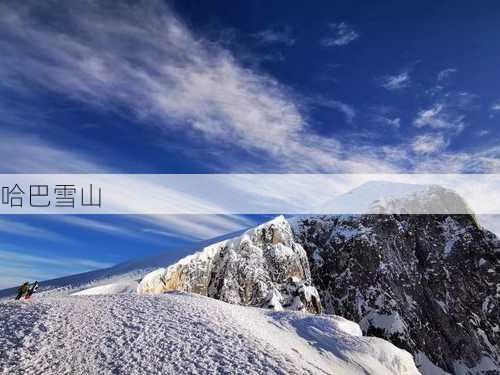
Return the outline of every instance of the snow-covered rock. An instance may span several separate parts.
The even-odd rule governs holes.
[[[294,241],[290,226],[282,215],[273,220],[251,229],[240,236],[210,245],[170,266],[166,270],[160,269],[146,275],[137,288],[139,294],[155,294],[175,290],[197,293],[231,303],[245,305],[270,307],[276,310],[289,309],[321,313],[321,305],[318,293],[312,285],[308,259],[303,247]]]
[[[319,292],[325,312],[340,315],[359,323],[365,334],[382,337],[414,354],[424,373],[435,374],[435,366],[452,373],[499,374],[500,350],[500,255],[498,251],[498,242],[493,235],[480,227],[473,215],[326,215],[306,216],[290,219],[297,241],[304,247],[309,257],[313,283]]]
[[[288,323],[288,312],[272,313],[273,323],[295,330],[310,342],[321,340],[325,331],[333,330],[359,337],[362,329],[365,334],[384,338],[414,354],[419,369],[425,374],[500,374],[500,242],[495,235],[481,228],[473,214],[455,215],[452,209],[445,214],[411,215],[406,213],[454,207],[467,212],[467,203],[453,191],[434,186],[412,185],[408,187],[384,183],[365,185],[343,197],[344,204],[351,205],[356,201],[370,212],[377,212],[386,214],[337,215],[313,215],[285,219],[281,217],[245,232],[207,241],[197,247],[198,253],[184,248],[184,254],[192,254],[178,261],[171,253],[151,259],[131,262],[105,270],[70,277],[42,284],[46,289],[34,297],[80,291],[84,294],[111,294],[131,291],[128,287],[121,289],[117,286],[141,280],[136,290],[141,294],[157,294],[172,290],[189,291],[236,304],[269,307],[275,310],[292,309],[319,312],[322,305],[326,313],[340,315],[350,320],[333,319],[324,327],[319,319],[311,323],[315,328],[299,328],[308,324]],[[276,337],[265,337],[266,342],[282,343],[291,356],[295,347],[287,347],[289,337],[271,330]],[[345,343],[327,344],[330,351],[338,354]],[[253,324],[259,334],[269,329],[253,320]],[[349,373],[336,367],[335,373]]]

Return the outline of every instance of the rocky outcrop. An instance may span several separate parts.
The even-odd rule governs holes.
[[[320,313],[322,309],[318,293],[311,283],[311,276],[307,256],[302,246],[294,241],[291,229],[285,218],[281,216],[269,222],[247,231],[241,236],[206,247],[199,252],[185,258],[165,269],[160,269],[146,276],[139,285],[137,292],[154,294],[175,290],[197,293],[231,303],[244,305],[268,307],[278,310],[289,309]]]
[[[313,283],[318,289],[326,312],[336,314],[360,323],[365,334],[382,337],[411,352],[421,364],[429,361],[447,371],[458,373],[499,373],[500,335],[500,277],[500,249],[494,235],[482,229],[472,215],[336,215],[332,216],[312,216],[292,219],[292,225],[297,241],[305,248],[310,260]]]

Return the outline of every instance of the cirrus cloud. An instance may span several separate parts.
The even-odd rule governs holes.
[[[322,46],[327,47],[336,47],[348,45],[360,37],[359,32],[355,31],[353,27],[345,22],[341,22],[339,23],[329,23],[329,31],[328,35],[322,38],[320,42]]]

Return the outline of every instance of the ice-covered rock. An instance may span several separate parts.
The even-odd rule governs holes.
[[[138,286],[138,293],[143,294],[155,294],[175,290],[197,293],[235,304],[269,307],[279,310],[284,309],[303,310],[317,313],[321,312],[321,304],[317,290],[312,286],[308,259],[306,253],[301,245],[294,241],[290,226],[282,215],[273,220],[258,226],[237,237],[208,246],[170,266],[165,270],[161,269],[147,275]]]

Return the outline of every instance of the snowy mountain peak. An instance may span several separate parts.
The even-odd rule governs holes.
[[[370,181],[359,186],[326,202],[321,209],[325,214],[436,214],[470,214],[471,211],[464,199],[458,194],[452,190],[441,186],[432,184],[427,185],[380,181]]]

